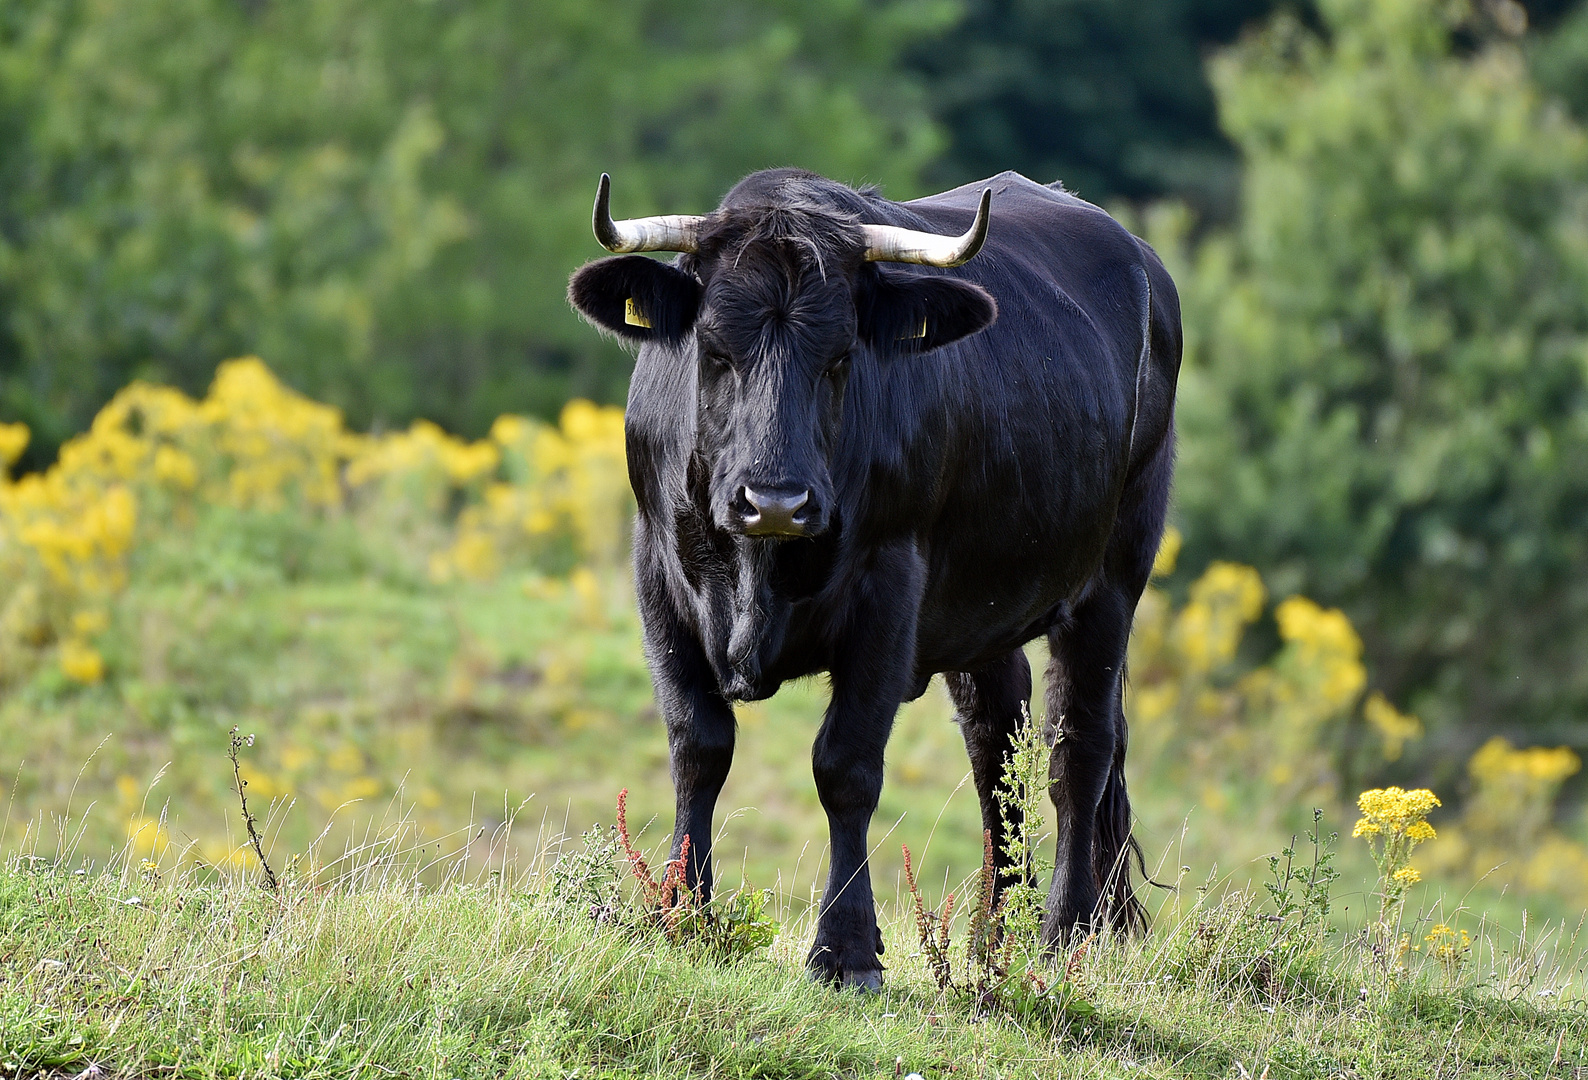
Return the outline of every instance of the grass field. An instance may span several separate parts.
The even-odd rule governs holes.
[[[342,573],[320,530],[308,535],[331,569],[306,568],[295,581],[279,573],[283,547],[303,541],[287,521],[222,528],[239,550],[199,574],[174,556],[167,572],[156,548],[121,599],[102,645],[119,677],[85,688],[46,670],[0,702],[0,758],[7,813],[0,844],[93,869],[130,841],[135,854],[173,864],[181,854],[219,864],[244,860],[225,746],[232,726],[257,737],[242,759],[251,797],[268,818],[267,851],[282,862],[328,831],[318,850],[331,851],[403,816],[431,838],[516,817],[520,858],[542,838],[610,819],[616,792],[628,787],[633,821],[654,839],[670,832],[672,803],[664,732],[652,705],[626,576],[619,571],[564,580],[528,575],[495,583],[436,586],[402,576]],[[741,708],[737,758],[722,798],[717,858],[726,877],[807,899],[823,880],[826,825],[810,776],[809,747],[825,704],[825,685],[815,679],[787,687],[770,701]],[[936,684],[900,712],[872,837],[879,889],[897,887],[904,842],[922,858],[922,874],[940,890],[980,866],[980,821],[965,755],[944,691]],[[1182,778],[1143,741],[1130,767],[1141,838],[1157,878],[1247,882],[1266,869],[1262,859],[1310,825],[1309,804],[1237,793],[1226,801],[1206,782]],[[1448,894],[1470,911],[1516,927],[1524,906],[1537,918],[1572,920],[1582,908],[1548,891],[1519,891],[1504,867],[1485,881],[1432,872],[1412,900],[1431,907]],[[1364,848],[1347,842],[1340,857],[1357,889],[1340,897],[1345,908],[1365,911],[1372,873]],[[1328,800],[1326,827],[1347,833],[1355,813]]]
[[[1025,1016],[979,1009],[970,995],[938,990],[897,902],[884,906],[889,984],[878,997],[833,991],[806,981],[799,965],[812,928],[798,906],[773,899],[781,931],[770,947],[723,960],[638,925],[597,924],[555,872],[555,852],[520,874],[470,874],[468,859],[434,860],[395,830],[342,866],[333,883],[314,887],[289,873],[275,895],[249,883],[255,874],[161,873],[124,864],[90,876],[39,859],[14,863],[0,877],[0,1074],[11,1076],[554,1077],[888,1077],[916,1071],[927,1077],[1570,1077],[1588,1075],[1588,1015],[1577,943],[1549,933],[1524,940],[1487,926],[1466,961],[1451,969],[1420,953],[1387,964],[1346,930],[1287,949],[1266,904],[1248,896],[1183,895],[1163,908],[1150,937],[1124,942],[1101,938],[1057,962],[1074,995],[1067,1007]]]

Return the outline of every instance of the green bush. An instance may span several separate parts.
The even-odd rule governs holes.
[[[1277,592],[1300,592],[1345,609],[1364,639],[1372,684],[1428,722],[1431,735],[1400,768],[1439,766],[1438,781],[1454,783],[1458,764],[1484,733],[1512,728],[1528,741],[1581,742],[1588,693],[1588,377],[1588,136],[1534,87],[1518,46],[1464,6],[1425,0],[1325,0],[1319,30],[1285,15],[1213,64],[1223,123],[1245,155],[1244,195],[1239,222],[1176,258],[1188,333],[1179,407],[1182,455],[1176,490],[1191,566],[1226,557],[1256,565]],[[1173,215],[1164,214],[1155,232],[1166,251],[1182,250]]]

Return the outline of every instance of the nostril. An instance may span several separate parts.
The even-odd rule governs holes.
[[[784,492],[759,492],[747,486],[743,488],[743,495],[750,506],[759,514],[791,517],[809,501],[810,493],[808,489],[797,494]]]
[[[809,489],[797,491],[773,489],[759,490],[746,486],[740,489],[748,511],[741,514],[744,530],[750,536],[767,536],[796,537],[808,535],[811,525],[808,520],[814,507]]]

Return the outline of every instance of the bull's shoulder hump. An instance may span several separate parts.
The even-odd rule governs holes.
[[[982,180],[974,181],[946,191],[904,203],[908,207],[925,213],[937,208],[975,209],[984,190],[992,190],[994,214],[1001,208],[1040,207],[1051,211],[1060,208],[1108,216],[1101,208],[1064,190],[1060,185],[1046,185],[1030,179],[1015,171],[1008,170]]]
[[[1140,258],[1129,232],[1106,211],[1065,191],[1038,183],[1012,171],[941,193],[898,205],[922,223],[912,225],[943,233],[964,227],[967,216],[974,214],[983,190],[992,189],[990,248],[1018,258],[1031,250],[1031,242],[1045,236],[1052,242],[1083,243],[1098,253],[1111,252],[1113,257],[1135,262]]]

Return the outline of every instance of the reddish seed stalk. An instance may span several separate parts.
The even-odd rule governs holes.
[[[1097,935],[1095,930],[1074,951],[1066,964],[1065,975],[1065,981],[1073,986],[1078,983],[1082,964],[1092,942]]]
[[[983,861],[977,884],[977,895],[972,909],[971,924],[969,929],[971,958],[985,966],[989,964],[996,946],[997,935],[993,909],[996,891],[996,872],[995,851],[990,830],[984,830],[984,842]]]
[[[693,906],[693,892],[686,887],[685,872],[691,846],[691,836],[686,834],[681,842],[679,856],[670,861],[660,889],[661,897],[661,913],[666,934],[671,939],[675,937],[679,926],[685,915]]]
[[[946,898],[943,913],[939,916],[927,910],[914,873],[912,857],[907,845],[901,845],[904,859],[905,879],[913,900],[918,939],[940,988],[947,989],[952,986],[952,975],[948,951],[950,923],[954,901],[952,893]]]
[[[693,908],[694,894],[687,886],[686,872],[692,839],[687,833],[681,842],[679,855],[665,864],[661,881],[656,879],[641,851],[633,844],[626,817],[626,801],[628,792],[625,787],[618,795],[616,820],[618,836],[632,875],[639,887],[646,906],[660,914],[667,933],[671,937],[688,909]]]
[[[648,906],[655,907],[660,906],[662,886],[656,881],[644,856],[633,844],[626,818],[626,800],[629,791],[625,788],[620,791],[617,798],[616,820],[619,839],[632,875],[638,884]]]

